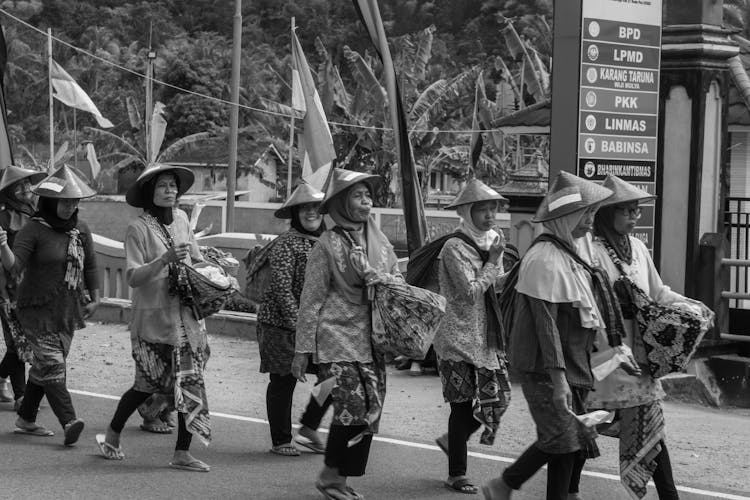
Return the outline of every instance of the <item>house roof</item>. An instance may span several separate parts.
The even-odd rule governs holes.
[[[509,181],[497,189],[502,195],[519,196],[534,196],[543,197],[548,190],[549,166],[547,162],[540,154],[536,154],[532,160],[522,167],[513,172],[509,173]]]

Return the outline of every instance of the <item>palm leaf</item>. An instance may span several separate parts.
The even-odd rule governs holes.
[[[473,86],[477,77],[478,69],[475,67],[460,74],[449,81],[442,79],[435,82],[422,92],[413,106],[410,112],[410,119],[413,125],[413,129],[420,130],[428,128],[430,120],[432,117],[445,110],[448,103],[452,100],[473,92]],[[420,140],[424,133],[412,133],[416,140]]]
[[[126,148],[132,152],[132,154],[139,156],[143,159],[144,157],[143,153],[131,144],[125,139],[113,133],[100,129],[86,126],[84,129],[92,134],[101,138],[106,138],[118,143]]]
[[[432,53],[432,45],[434,37],[434,33],[436,29],[434,25],[431,25],[420,32],[418,38],[415,57],[413,73],[420,80],[424,80],[426,73],[426,68]]]
[[[297,110],[293,110],[290,106],[258,96],[261,105],[268,111],[289,117],[293,116],[297,119],[301,119],[304,117],[304,113]]]
[[[111,170],[115,172],[119,171],[120,169],[133,163],[139,163],[145,166],[145,161],[138,155],[132,155],[126,154],[126,157],[108,169],[106,170]]]
[[[167,161],[173,157],[179,152],[188,146],[210,138],[211,134],[208,132],[201,132],[192,134],[179,139],[163,150],[158,156],[156,160],[158,162]]]
[[[357,81],[360,91],[360,100],[363,96],[370,104],[370,108],[382,108],[386,104],[387,94],[376,77],[371,67],[358,52],[351,50],[346,44],[343,48],[344,56],[347,61],[355,81]]]
[[[26,146],[22,145],[17,145],[32,161],[35,167],[39,168],[40,166],[36,158],[32,153]]]
[[[126,101],[127,112],[132,129],[140,130],[142,123],[142,119],[138,108],[133,97],[131,96],[127,96]]]

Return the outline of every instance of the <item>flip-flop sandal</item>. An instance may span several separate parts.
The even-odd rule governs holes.
[[[338,484],[332,484],[324,485],[321,481],[316,481],[315,486],[318,491],[323,495],[326,500],[352,500],[353,497],[356,500],[362,500],[351,496],[350,491],[353,491],[349,487]]]
[[[446,481],[444,482],[444,486],[449,489],[453,491],[459,492],[465,494],[477,494],[479,489],[466,478],[460,478],[452,482]]]
[[[140,429],[147,432],[158,434],[170,434],[173,432],[173,428],[169,426],[169,425],[158,420],[153,422],[145,422],[140,425]]]
[[[54,436],[54,432],[40,425],[38,425],[33,428],[25,428],[17,427],[14,429],[14,433],[45,437]]]
[[[345,489],[349,494],[351,499],[356,500],[365,500],[365,496],[361,494],[356,491],[351,487],[347,485]]]
[[[116,447],[106,442],[105,438],[105,434],[97,434],[95,438],[101,454],[105,459],[112,460],[123,460],[125,457],[124,453],[121,447]]]
[[[449,455],[448,439],[448,435],[447,434],[443,434],[443,435],[436,439],[435,442],[440,449],[447,455]]]
[[[82,431],[85,425],[83,420],[79,419],[75,419],[67,423],[64,427],[64,446],[73,446],[77,442]]]
[[[210,472],[210,466],[196,458],[188,463],[180,463],[170,462],[169,467],[176,469],[185,470],[193,472]]]
[[[284,445],[273,446],[269,451],[272,453],[283,456],[300,456],[301,454],[297,448],[290,444],[282,444]]]
[[[295,443],[308,449],[317,454],[325,454],[325,445],[321,442],[312,440],[304,436],[298,435],[294,438]]]

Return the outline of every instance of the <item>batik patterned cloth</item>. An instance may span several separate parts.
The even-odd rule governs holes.
[[[15,349],[18,357],[22,362],[31,363],[33,358],[33,354],[25,333],[18,319],[16,311],[16,303],[9,300],[0,303],[0,319],[6,340],[6,347],[9,349]]]
[[[457,403],[473,401],[473,417],[483,425],[483,431],[480,437],[480,443],[487,445],[493,444],[501,418],[509,406],[511,395],[511,391],[506,363],[501,359],[497,359],[500,365],[499,369],[478,368],[464,361],[450,361],[440,360],[438,366],[443,389],[443,395],[446,402]]]
[[[367,432],[377,433],[386,390],[386,379],[384,358],[375,355],[375,363],[343,362],[323,363],[319,365],[320,372],[319,380],[324,381],[332,377],[336,379],[335,386],[331,392],[333,409],[332,425],[352,426],[364,425],[368,427]]]
[[[665,437],[663,412],[659,400],[651,403],[618,410],[620,417],[620,472],[621,482],[631,496],[636,500],[643,498],[647,492],[647,484],[657,466],[656,457],[662,450],[661,442]]]
[[[65,385],[66,377],[66,360],[70,350],[73,336],[72,332],[59,332],[55,333],[43,332],[38,334],[28,335],[27,339],[33,353],[33,357],[29,374],[29,380],[38,385],[44,386],[61,383]]]
[[[599,457],[599,451],[595,441],[597,434],[595,428],[587,428],[574,417],[570,412],[559,409],[553,404],[553,396],[554,388],[551,378],[547,375],[532,373],[524,373],[522,377],[522,390],[537,430],[537,441],[535,445],[542,451],[552,454],[565,454],[579,451],[581,457],[586,459]],[[589,390],[576,386],[571,386],[573,406],[572,410],[576,416],[586,412],[584,403]]]

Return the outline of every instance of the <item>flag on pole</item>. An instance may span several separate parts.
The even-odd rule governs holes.
[[[407,247],[410,254],[415,250],[423,246],[427,237],[427,227],[420,183],[413,158],[406,118],[393,64],[378,5],[376,0],[353,0],[354,6],[357,11],[362,22],[366,28],[383,64],[387,92],[390,96],[389,103],[398,157],[399,171],[401,179],[404,216],[407,235]]]
[[[166,130],[167,122],[163,115],[165,105],[158,100],[154,105],[151,119],[150,130],[150,139],[151,157],[152,161],[156,161],[164,139]]]
[[[101,167],[97,157],[93,142],[87,142],[86,144],[87,160],[89,164],[91,172],[90,182],[94,183],[93,182],[96,178],[101,170]]]
[[[304,146],[304,156],[302,174],[303,179],[317,189],[322,191],[327,180],[336,156],[332,137],[319,95],[316,89],[310,69],[296,34],[292,32],[293,79],[293,87],[292,108],[305,111],[303,122]],[[297,94],[295,98],[295,87]]]
[[[475,171],[480,158],[483,146],[483,142],[482,131],[484,128],[480,115],[480,109],[486,101],[486,97],[483,79],[483,72],[480,71],[476,81],[475,96],[472,124],[472,133],[470,141],[470,149],[471,167]]]
[[[524,43],[521,39],[510,20],[505,17],[504,24],[500,30],[504,37],[509,50],[512,56],[516,61],[521,60],[523,68],[521,82],[521,90],[525,84],[527,92],[532,95],[536,102],[542,102],[546,97],[546,92],[548,88],[544,85],[542,72],[546,73],[546,69],[540,59],[531,57]],[[539,68],[537,64],[541,65]]]
[[[8,122],[7,117],[4,93],[4,74],[7,61],[7,48],[2,27],[0,27],[0,169],[3,169],[13,164],[13,158],[7,126]]]
[[[94,116],[99,126],[103,128],[110,128],[114,125],[102,115],[91,99],[67,72],[58,64],[52,59],[50,67],[50,81],[54,91],[53,96],[64,104],[90,113]]]

